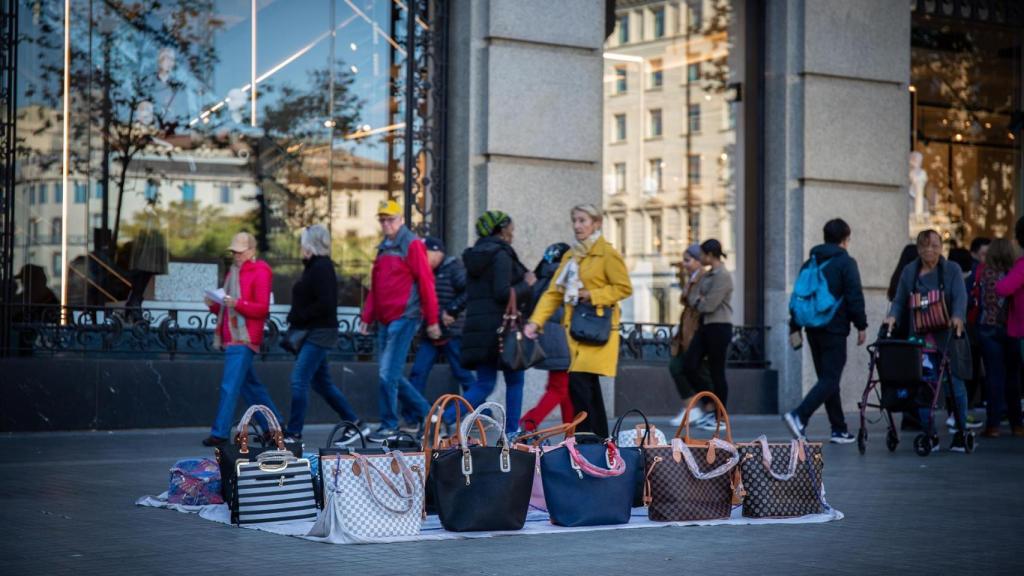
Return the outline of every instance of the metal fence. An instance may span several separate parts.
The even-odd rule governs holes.
[[[69,307],[65,309],[55,305],[11,305],[7,311],[11,317],[8,356],[71,356],[75,355],[164,357],[172,359],[218,354],[213,343],[218,317],[204,307],[190,307],[129,309],[122,307]],[[676,327],[671,325],[643,323],[623,323],[620,329],[620,359],[629,362],[665,363],[669,361]],[[338,340],[330,355],[333,359],[351,361],[372,360],[376,352],[376,337],[360,335],[358,316],[349,309],[338,309]],[[765,331],[763,327],[736,326],[728,355],[729,366],[762,368],[768,366],[764,351]],[[291,355],[279,346],[287,326],[286,314],[273,312],[267,320],[261,354],[263,360],[290,359]]]

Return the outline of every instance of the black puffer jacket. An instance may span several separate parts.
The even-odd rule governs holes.
[[[466,292],[467,275],[463,263],[455,257],[446,257],[434,272],[435,282],[435,291],[440,312],[446,312],[457,320],[449,327],[442,326],[443,334],[442,338],[450,338],[461,337],[464,321],[462,313],[465,308],[467,299]]]
[[[464,251],[463,258],[467,273],[467,297],[465,322],[463,332],[462,362],[465,368],[498,367],[498,332],[509,298],[510,288],[515,290],[518,307],[522,310],[530,304],[531,290],[524,280],[527,269],[523,266],[513,248],[506,242],[495,236],[478,239],[476,245]]]

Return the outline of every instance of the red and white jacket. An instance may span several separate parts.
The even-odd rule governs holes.
[[[394,241],[386,240],[379,245],[371,276],[371,287],[361,314],[361,321],[367,325],[377,321],[385,325],[399,319],[422,319],[429,325],[438,323],[439,314],[434,285],[434,276],[427,259],[425,243],[403,225]]]
[[[257,260],[249,260],[242,264],[239,275],[240,295],[235,304],[235,311],[245,318],[246,326],[249,336],[251,348],[257,351],[263,340],[265,322],[269,315],[270,298],[272,281],[272,272],[270,267],[266,262]],[[217,326],[224,346],[234,343],[228,323],[229,316],[225,314],[225,321]],[[208,307],[212,313],[219,315],[221,305],[214,303]]]

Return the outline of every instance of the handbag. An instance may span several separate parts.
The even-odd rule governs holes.
[[[739,459],[738,451],[732,441],[728,415],[720,400],[712,392],[701,392],[694,396],[688,405],[685,417],[669,446],[645,448],[645,500],[648,505],[649,519],[656,521],[690,521],[729,518],[735,493],[740,483],[734,472]],[[710,440],[691,439],[689,435],[689,411],[703,398],[710,398],[715,404],[718,425]],[[723,421],[726,427],[726,441],[719,438]]]
[[[215,448],[215,456],[220,467],[222,496],[231,509],[235,511],[237,493],[236,489],[237,469],[236,464],[241,461],[255,461],[262,452],[274,450],[289,450],[297,457],[302,457],[303,447],[301,443],[285,445],[281,428],[273,412],[264,405],[252,405],[243,415],[236,428],[235,444],[227,445]],[[257,447],[250,445],[248,430],[253,417],[258,412],[263,413],[274,445]]]
[[[436,479],[431,472],[431,465],[434,454],[441,450],[460,445],[461,441],[458,432],[461,428],[463,413],[468,414],[472,412],[472,406],[461,396],[453,394],[443,394],[433,404],[425,417],[424,432],[422,443],[422,448],[425,455],[425,465],[426,489],[424,510],[426,514],[437,514],[437,509],[435,503],[433,485]],[[455,435],[447,437],[441,437],[441,428],[443,421],[443,415],[450,403],[454,407],[455,419]],[[487,441],[486,433],[482,422],[477,422],[476,428],[478,433],[478,439],[467,439],[467,442],[475,442],[481,445],[486,445]]]
[[[793,439],[788,443],[769,443],[763,434],[753,442],[739,446],[740,460],[739,467],[745,492],[742,513],[745,518],[777,518],[796,517],[822,513],[825,507],[822,486],[823,457],[820,444]]]
[[[626,463],[612,439],[608,438],[599,443],[578,444],[575,436],[570,436],[555,448],[540,455],[540,466],[546,504],[552,524],[569,527],[624,524],[629,522],[636,485],[636,476]]]
[[[538,341],[526,338],[523,333],[523,320],[516,303],[515,289],[510,289],[509,299],[503,318],[502,326],[498,329],[500,365],[503,370],[518,371],[525,370],[545,360],[545,354]]]
[[[549,440],[555,436],[562,435],[569,436],[575,434],[575,428],[587,418],[587,411],[582,411],[577,414],[572,422],[558,425],[521,435],[516,440],[519,449],[526,449],[536,454],[537,460],[531,492],[530,506],[542,511],[547,511],[547,506],[544,495],[543,483],[541,477],[540,454],[554,449],[556,446],[550,444]]]
[[[646,415],[638,409],[631,409],[621,414],[612,430],[612,438],[616,440],[621,455],[631,472],[635,477],[635,488],[633,502],[633,506],[639,507],[644,505],[644,450],[650,446],[667,446],[668,444],[663,433],[658,430],[648,422]],[[632,413],[640,415],[645,423],[636,425],[634,430],[621,431],[622,424],[626,416]]]
[[[573,308],[570,320],[570,337],[577,342],[586,344],[599,345],[606,344],[611,336],[612,320],[611,308],[598,306],[584,302],[579,302]]]
[[[512,448],[505,434],[505,412],[501,404],[486,402],[479,406],[462,421],[458,438],[459,444],[433,453],[428,458],[428,476],[434,479],[430,483],[441,524],[446,530],[455,532],[519,530],[523,527],[528,509],[536,457],[530,452]],[[467,441],[470,427],[481,422],[489,424],[501,432],[496,446],[472,445]],[[483,411],[490,411],[495,417],[486,416]]]
[[[418,535],[421,527],[424,493],[423,452],[407,454],[397,450],[375,455],[367,455],[354,450],[349,455],[334,455],[321,462],[322,476],[325,480],[325,509],[307,535],[325,538],[332,543],[371,543],[381,539]]]
[[[324,460],[342,455],[346,455],[356,452],[362,454],[379,455],[388,451],[383,447],[367,446],[366,440],[358,426],[354,423],[349,421],[343,421],[332,428],[323,447],[318,449],[319,464],[319,472],[316,476],[317,494],[318,504],[322,509],[325,505],[325,499],[323,465]],[[335,447],[334,440],[338,434],[347,429],[352,429],[358,434],[360,443],[359,447]]]
[[[950,361],[950,369],[954,377],[967,381],[973,379],[974,375],[972,354],[972,350],[968,339],[965,333],[957,336],[951,331],[947,345],[947,351]]]
[[[309,334],[309,330],[301,329],[289,328],[282,337],[279,344],[282,349],[297,356],[300,352],[301,348]]]
[[[922,334],[943,331],[949,327],[950,321],[946,300],[943,263],[941,259],[938,264],[939,284],[939,289],[921,292],[916,290],[911,291],[909,305],[915,333]],[[916,283],[920,273],[921,261],[919,258],[914,277]]]
[[[221,476],[219,468],[216,462],[207,458],[187,459],[177,461],[169,470],[169,488],[167,494],[167,503],[172,504],[178,504],[190,506],[202,506],[214,504],[223,504],[224,500],[221,493]]]
[[[309,460],[297,457],[289,450],[270,450],[259,454],[255,461],[240,460],[236,462],[236,473],[235,506],[232,512],[232,522],[239,525],[262,523],[310,520],[316,520],[318,511],[312,474]]]

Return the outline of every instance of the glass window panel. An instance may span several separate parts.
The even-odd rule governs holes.
[[[665,37],[665,8],[657,8],[652,11],[653,21],[653,31],[655,40]]]
[[[619,44],[627,44],[630,38],[629,29],[629,14],[624,14],[618,17],[618,25],[617,29],[618,33],[618,40]]]
[[[650,123],[649,128],[649,137],[655,138],[662,136],[662,111],[659,109],[654,109],[649,112],[649,119]]]

